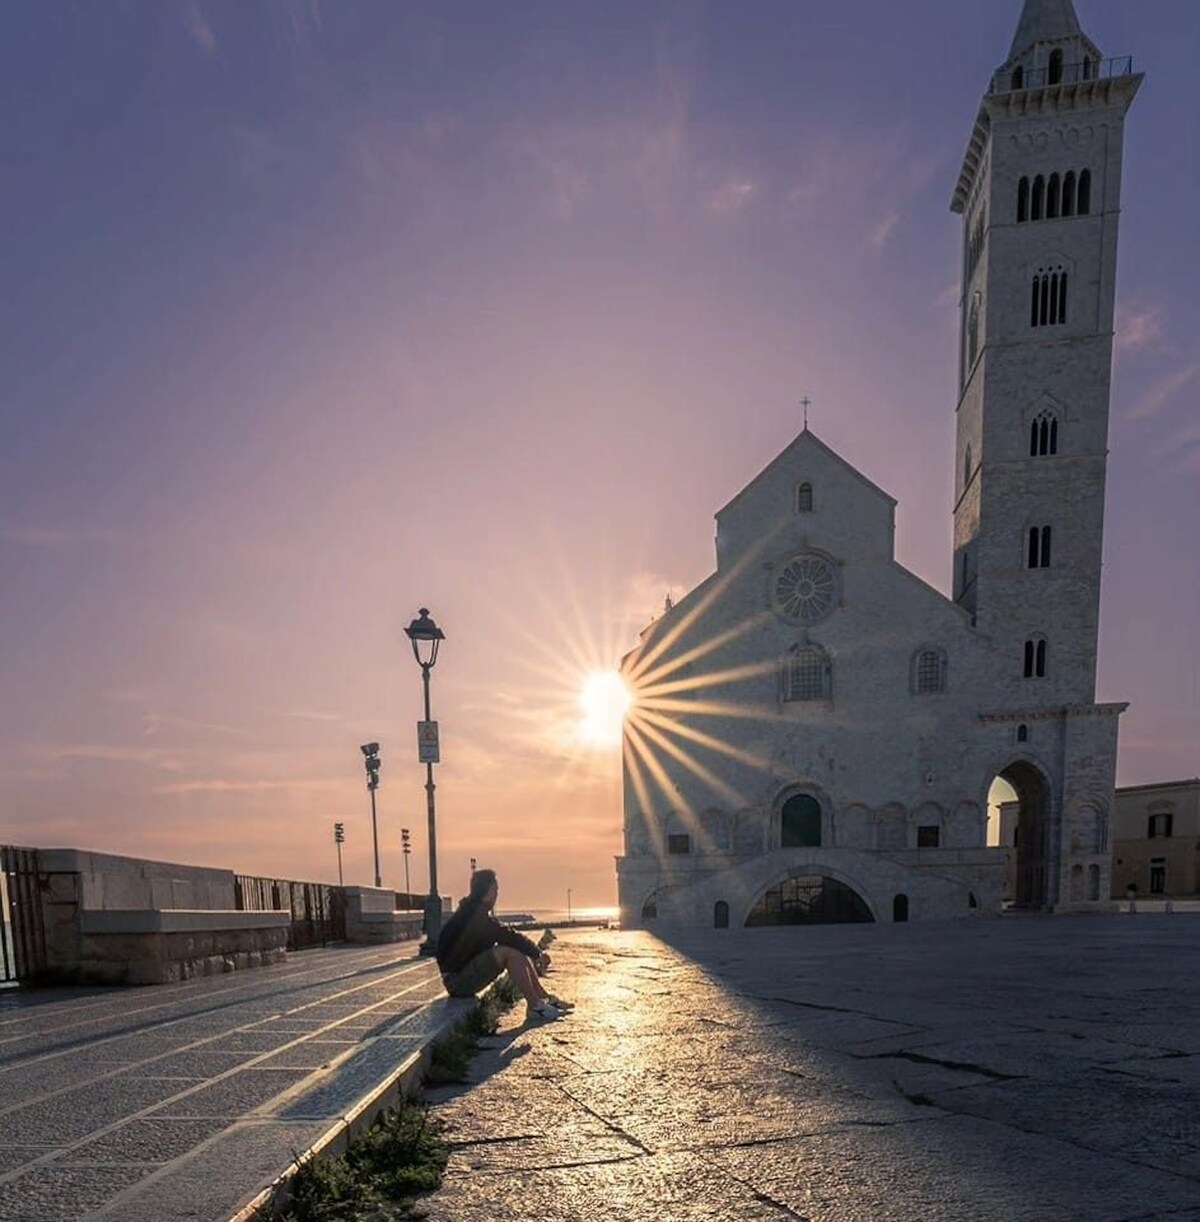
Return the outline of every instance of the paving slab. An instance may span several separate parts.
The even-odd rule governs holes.
[[[7,997],[0,1013],[0,1222],[63,1222],[89,1218],[165,1220],[187,1218],[226,1222],[315,1141],[327,1135],[463,1013],[464,1004],[446,999],[434,962],[417,958],[415,945],[365,948],[336,947],[290,955],[284,963],[227,977],[135,990],[40,990]]]
[[[559,1023],[529,1025],[514,1011],[472,1065],[472,1084],[431,1093],[453,1151],[443,1188],[421,1203],[433,1222],[620,1217],[632,1220],[795,1218],[831,1222],[1200,1222],[1200,1083],[1193,1049],[1200,1031],[1200,917],[1005,919],[930,925],[706,931],[667,942],[643,932],[569,931],[554,944],[550,985],[578,1008]]]

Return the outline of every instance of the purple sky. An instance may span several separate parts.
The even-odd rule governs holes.
[[[462,893],[469,855],[500,869],[510,905],[612,903],[620,829],[618,757],[577,743],[575,697],[585,671],[614,663],[670,590],[691,588],[713,568],[711,515],[798,433],[806,393],[816,433],[898,499],[898,558],[942,590],[949,584],[959,221],[947,208],[980,94],[1009,48],[1020,0],[863,0],[703,4],[422,4],[211,0],[81,3],[28,0],[6,6],[0,73],[6,123],[0,129],[0,370],[0,842],[76,845],[302,878],[335,876],[331,822],[346,821],[348,875],[370,881],[370,827],[358,743],[382,741],[384,882],[400,886],[399,826],[414,828],[413,887],[426,886],[423,778],[414,756],[420,676],[399,630],[425,604],[448,634],[433,686],[445,746],[438,793],[443,891]],[[1199,773],[1200,267],[1199,7],[1194,0],[1076,0],[1084,27],[1108,55],[1131,54],[1148,76],[1128,128],[1098,697],[1133,702],[1121,725],[1121,784]]]

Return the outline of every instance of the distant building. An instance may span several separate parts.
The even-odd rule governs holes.
[[[1026,0],[1008,59],[994,74],[977,114],[950,207],[963,217],[952,598],[941,594],[895,562],[893,499],[806,429],[717,514],[716,571],[648,627],[624,667],[637,695],[624,748],[624,854],[617,862],[622,921],[628,924],[748,925],[837,920],[903,920],[999,912],[1004,891],[1004,850],[987,847],[988,788],[1000,776],[1017,791],[1014,899],[1028,909],[1098,909],[1108,906],[1118,718],[1125,705],[1095,702],[1096,653],[1124,118],[1142,80],[1127,60],[1107,62],[1080,26],[1070,0]]]
[[[1200,777],[1187,780],[1122,788],[1116,791],[1116,816],[1113,829],[1113,852],[1112,893],[1114,898],[1124,898],[1131,883],[1141,897],[1200,898]]]

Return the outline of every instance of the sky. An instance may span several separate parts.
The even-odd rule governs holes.
[[[5,7],[0,54],[0,268],[0,842],[81,847],[302,879],[337,879],[332,822],[346,823],[346,881],[372,881],[370,810],[359,743],[382,743],[379,827],[384,884],[404,887],[399,828],[413,829],[412,889],[427,888],[424,775],[415,755],[421,676],[401,630],[424,605],[447,634],[431,683],[444,754],[436,778],[441,891],[461,895],[473,857],[501,872],[501,907],[611,905],[621,836],[619,751],[581,736],[578,695],[588,673],[614,665],[652,616],[714,568],[712,515],[800,431],[805,396],[814,432],[898,500],[897,559],[943,591],[949,589],[960,220],[947,209],[980,96],[1013,37],[1019,0],[763,0],[735,3],[334,3],[329,0],[20,0]],[[1190,127],[1200,108],[1200,6],[1192,0],[1076,0],[1081,22],[1106,55],[1130,54],[1147,78],[1127,127],[1098,699],[1124,701],[1118,783],[1133,784],[1200,774],[1200,518],[1199,159]]]

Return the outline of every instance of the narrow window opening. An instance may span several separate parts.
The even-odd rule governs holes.
[[[1046,214],[1048,219],[1055,219],[1059,216],[1060,202],[1060,179],[1058,173],[1053,173],[1050,177],[1048,182],[1046,204]]]
[[[1077,211],[1079,215],[1088,215],[1090,211],[1091,176],[1089,169],[1084,169],[1079,176],[1077,203]]]
[[[1057,273],[1050,275],[1049,312],[1049,323],[1053,325],[1058,323],[1059,285],[1059,277]]]
[[[1028,740],[1028,727],[1024,724],[1020,724],[1017,729],[1017,741],[1023,743]]]
[[[1036,677],[1040,678],[1046,676],[1047,644],[1045,640],[1038,640],[1036,647]]]
[[[1040,533],[1038,527],[1031,527],[1028,533],[1027,564],[1027,568],[1033,569],[1039,566],[1039,537]]]
[[[722,929],[729,927],[729,903],[723,900],[718,900],[714,906],[714,928]]]
[[[1076,177],[1074,172],[1070,171],[1064,176],[1062,192],[1062,217],[1070,217],[1074,215],[1076,198]]]
[[[1034,657],[1035,645],[1032,640],[1026,640],[1024,648],[1024,666],[1023,673],[1025,678],[1030,678],[1034,676]]]
[[[909,904],[909,900],[906,894],[896,894],[893,900],[893,921],[897,923],[908,922]]]
[[[1031,310],[1030,325],[1034,327],[1038,326],[1040,291],[1040,276],[1034,276],[1032,283]]]
[[[1037,221],[1043,219],[1045,194],[1045,184],[1043,176],[1037,175],[1034,180],[1032,192],[1031,211],[1031,219]]]
[[[1030,186],[1028,177],[1022,177],[1019,182],[1017,208],[1017,223],[1026,222],[1029,218],[1029,198]]]
[[[797,511],[803,513],[812,511],[813,507],[813,489],[811,483],[805,483],[800,484],[797,493]]]
[[[1039,423],[1036,419],[1031,422],[1030,433],[1030,456],[1034,457],[1039,455],[1038,443]]]
[[[1058,278],[1059,282],[1058,287],[1058,300],[1057,321],[1061,324],[1065,324],[1067,320],[1067,272],[1063,270]]]
[[[1041,535],[1041,542],[1039,562],[1039,567],[1046,568],[1050,567],[1051,549],[1051,525],[1046,525],[1042,528]]]
[[[1056,49],[1050,54],[1048,69],[1048,84],[1053,85],[1060,83],[1062,79],[1063,65],[1063,54],[1061,49]]]
[[[1049,318],[1049,287],[1050,279],[1048,275],[1042,275],[1040,278],[1040,291],[1039,324],[1044,326],[1048,324]]]
[[[1039,447],[1038,451],[1039,455],[1046,455],[1048,452],[1049,423],[1046,417],[1042,417],[1039,428]]]
[[[1058,428],[1057,419],[1052,417],[1050,421],[1049,436],[1049,440],[1047,454],[1054,455],[1057,453],[1058,443]]]
[[[1012,71],[1010,85],[1011,90],[1016,91],[1024,88],[1024,73],[1023,66],[1019,65]]]
[[[939,847],[940,839],[940,827],[936,825],[922,825],[917,828],[917,848],[934,848]]]

